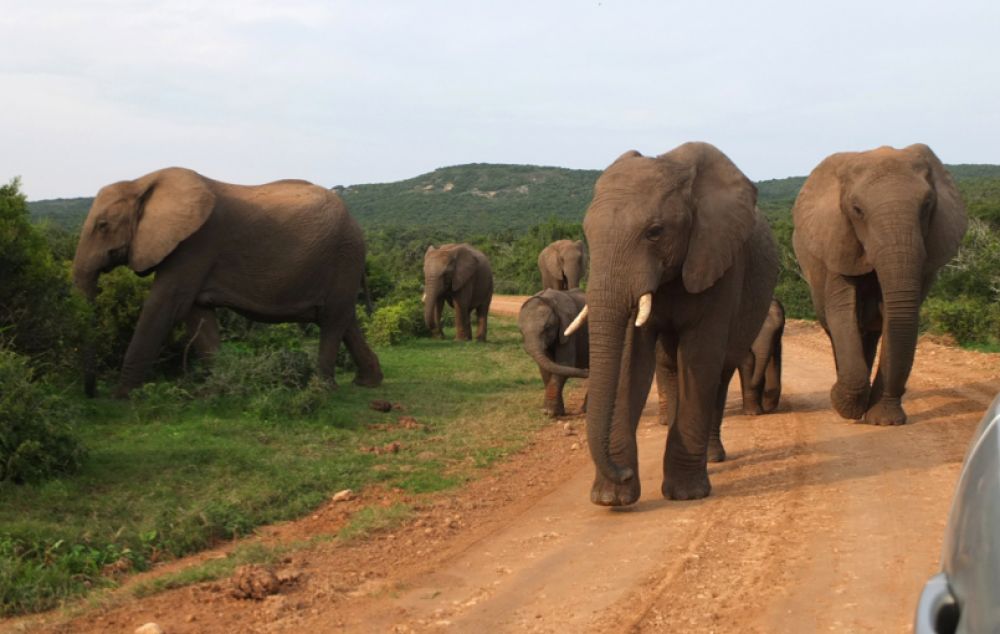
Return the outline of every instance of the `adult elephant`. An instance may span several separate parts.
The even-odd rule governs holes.
[[[355,384],[377,387],[383,378],[378,359],[365,341],[355,316],[355,303],[363,275],[365,248],[361,230],[337,194],[302,180],[285,180],[257,186],[232,185],[210,179],[188,169],[173,167],[101,188],[84,223],[73,263],[74,282],[91,301],[96,297],[99,274],[124,264],[140,275],[156,274],[125,356],[117,396],[122,396],[142,383],[166,336],[177,321],[185,318],[204,352],[218,347],[218,331],[212,308],[228,307],[254,320],[272,322],[314,322],[320,326],[319,369],[332,383],[338,349],[343,340],[358,367]],[[86,391],[94,394],[93,362],[87,364]]]
[[[442,310],[445,302],[454,307],[455,314],[456,340],[471,340],[470,318],[472,310],[476,311],[478,323],[476,339],[483,343],[487,338],[487,318],[493,292],[493,275],[488,258],[481,252],[467,244],[454,244],[445,244],[438,248],[431,246],[426,251],[424,261],[424,293],[422,299],[424,306],[425,322],[435,338],[443,337],[442,320]]]
[[[565,239],[553,242],[544,248],[538,256],[538,265],[541,273],[543,289],[567,290],[579,287],[585,267],[586,250],[582,240],[569,240]]]
[[[756,187],[717,147],[703,143],[688,143],[655,158],[630,151],[618,158],[599,178],[583,224],[591,255],[587,298],[591,349],[587,426],[589,446],[597,471],[590,498],[594,504],[614,506],[631,504],[640,498],[635,432],[659,358],[677,369],[678,383],[677,422],[669,428],[661,492],[670,499],[698,499],[710,494],[707,459],[722,460],[725,455],[719,433],[728,382],[745,356],[766,315],[778,274],[776,246],[766,221],[756,208]]]
[[[784,308],[779,300],[773,298],[760,330],[738,368],[741,387],[744,414],[754,416],[774,411],[779,403],[781,391],[781,340],[785,324]],[[660,351],[656,376],[659,406],[659,423],[669,427],[677,421],[678,385],[677,368],[672,365],[671,360]]]
[[[831,391],[832,407],[843,417],[880,425],[903,424],[907,420],[901,402],[914,357],[918,327],[919,309],[938,270],[956,254],[967,225],[966,212],[954,182],[936,155],[924,144],[915,144],[902,149],[881,147],[872,151],[836,153],[823,160],[808,177],[793,206],[793,243],[797,258],[810,287],[816,314],[832,342],[838,378]],[[874,382],[870,380],[880,336],[883,345]]]
[[[566,291],[547,289],[536,294],[524,302],[519,312],[518,323],[522,335],[524,349],[538,365],[545,389],[543,411],[553,417],[566,414],[562,393],[566,380],[571,377],[586,378],[589,361],[589,341],[585,324],[568,336],[565,332],[575,317],[586,305],[585,294],[578,289]]]

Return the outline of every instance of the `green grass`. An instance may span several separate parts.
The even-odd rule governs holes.
[[[387,507],[372,506],[364,508],[353,516],[350,522],[339,531],[338,538],[345,540],[356,540],[378,532],[392,529],[403,523],[412,513],[412,508],[406,504],[396,503]]]
[[[459,486],[485,467],[524,445],[532,431],[548,423],[536,411],[542,395],[534,364],[521,350],[519,333],[512,320],[493,319],[488,344],[420,339],[378,350],[387,380],[375,390],[353,387],[350,373],[338,374],[339,386],[316,411],[301,417],[283,417],[281,393],[271,406],[260,407],[259,399],[181,398],[185,389],[165,383],[147,390],[157,398],[130,402],[78,399],[82,416],[78,428],[89,454],[80,472],[34,485],[0,485],[0,616],[49,609],[86,590],[115,584],[101,569],[124,558],[138,571],[152,563],[198,551],[221,541],[249,534],[259,525],[302,516],[345,487],[357,490],[377,484],[419,494]],[[353,538],[405,516],[405,508],[365,514],[344,534]],[[392,424],[402,415],[414,416],[426,429],[370,428],[372,423]],[[378,413],[367,406],[375,398],[403,404],[404,412]],[[403,444],[399,453],[377,455],[361,449],[382,446],[394,440]]]

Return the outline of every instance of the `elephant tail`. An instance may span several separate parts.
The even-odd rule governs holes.
[[[366,270],[362,270],[361,285],[364,293],[365,301],[365,306],[367,314],[371,316],[373,312],[373,304],[367,278],[367,274]]]

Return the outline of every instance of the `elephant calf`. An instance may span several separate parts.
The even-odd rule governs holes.
[[[122,396],[141,384],[175,321],[186,320],[197,348],[209,353],[220,344],[213,308],[227,307],[252,319],[269,322],[313,322],[320,326],[319,369],[332,383],[337,353],[343,340],[358,367],[355,384],[377,387],[383,378],[378,359],[366,343],[356,318],[355,301],[362,282],[365,248],[361,229],[337,194],[303,180],[285,180],[257,186],[233,185],[209,179],[191,170],[173,167],[157,171],[135,180],[117,182],[99,190],[83,226],[73,264],[75,283],[90,300],[96,298],[99,274],[124,264],[140,275],[156,274],[126,354],[117,395]],[[86,392],[94,393],[93,352],[88,353]]]
[[[487,319],[493,292],[493,275],[488,258],[481,252],[467,244],[443,244],[439,249],[431,245],[426,251],[424,261],[425,290],[422,300],[424,304],[425,322],[434,338],[443,337],[442,322],[442,309],[445,302],[454,307],[455,312],[456,340],[471,340],[470,318],[472,309],[476,311],[478,321],[477,340],[484,343],[487,335]]]
[[[567,377],[584,378],[588,377],[589,353],[589,344],[586,324],[567,336],[566,330],[587,302],[584,293],[578,289],[566,291],[548,289],[534,295],[523,304],[519,313],[518,322],[523,338],[524,349],[538,364],[545,389],[544,412],[553,417],[566,414],[562,393]]]

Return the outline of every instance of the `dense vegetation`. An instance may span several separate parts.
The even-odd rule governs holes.
[[[538,419],[531,414],[539,394],[530,361],[519,351],[517,331],[510,323],[491,326],[491,343],[485,347],[424,340],[420,301],[422,258],[428,245],[454,241],[470,242],[491,257],[497,293],[533,293],[541,285],[535,257],[551,240],[582,237],[581,222],[598,172],[527,166],[479,164],[444,168],[403,182],[338,188],[366,230],[368,279],[375,310],[361,321],[391,380],[374,393],[348,386],[352,370],[345,354],[341,361],[341,388],[335,395],[314,375],[315,327],[253,324],[229,312],[220,314],[225,344],[210,374],[186,359],[181,332],[175,332],[156,365],[156,379],[125,402],[81,399],[78,381],[79,349],[94,340],[104,395],[114,380],[150,282],[122,268],[103,276],[97,303],[90,307],[71,291],[69,265],[90,198],[27,202],[16,180],[0,187],[0,615],[42,609],[89,588],[113,583],[119,574],[250,531],[258,524],[303,514],[338,489],[380,483],[413,492],[437,490],[469,478],[475,468],[518,446]],[[942,273],[923,311],[924,327],[970,346],[997,348],[1000,337],[1000,165],[951,166],[973,220],[959,255]],[[804,177],[759,182],[759,206],[769,219],[783,253],[778,293],[792,317],[811,317],[810,301],[791,248],[791,208]],[[399,426],[399,413],[373,414],[365,405],[374,396],[403,404],[419,425]],[[398,521],[407,509],[394,507],[372,523]],[[392,441],[404,443],[401,453],[370,451]],[[470,371],[474,361],[487,361],[487,372]],[[431,364],[439,370],[433,376],[419,370]]]

